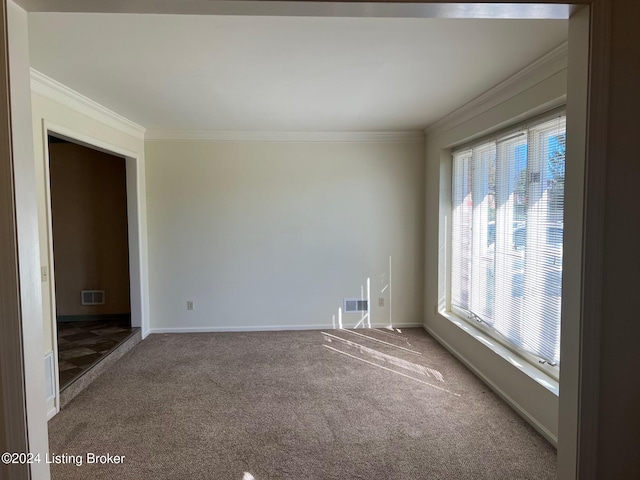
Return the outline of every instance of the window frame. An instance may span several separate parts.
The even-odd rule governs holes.
[[[445,293],[444,312],[445,316],[453,315],[481,332],[507,350],[555,381],[559,382],[560,372],[559,365],[551,364],[539,356],[518,347],[498,331],[486,322],[479,319],[470,312],[452,304],[453,252],[453,221],[449,221],[445,229],[447,250],[446,248],[444,274],[445,282]],[[488,135],[480,136],[450,148],[450,179],[449,183],[451,202],[448,207],[447,215],[453,216],[454,170],[453,166],[455,155],[465,152],[469,152],[491,142],[498,143],[510,138],[525,133],[529,142],[529,131],[535,127],[559,117],[566,116],[566,103],[543,113],[530,117],[503,128],[499,128]],[[560,316],[562,325],[562,310]]]

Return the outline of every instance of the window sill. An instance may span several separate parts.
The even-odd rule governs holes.
[[[454,313],[440,310],[438,314],[463,330],[503,359],[555,395],[559,397],[559,381],[532,365],[526,360],[516,354],[495,340]]]

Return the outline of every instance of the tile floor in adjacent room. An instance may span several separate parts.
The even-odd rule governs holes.
[[[112,351],[116,347],[139,329],[130,327],[128,320],[119,320],[68,322],[57,322],[58,336],[58,355],[60,378],[60,389],[62,390]]]

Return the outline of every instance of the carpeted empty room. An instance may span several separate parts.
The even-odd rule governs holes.
[[[299,479],[553,479],[556,475],[556,450],[518,415],[422,329],[391,330],[361,329],[349,330],[228,333],[156,334],[149,336],[79,395],[49,423],[50,448],[54,454],[83,455],[84,464],[51,464],[53,480],[98,479],[225,479],[234,480]],[[122,464],[88,465],[86,459],[87,452],[125,456]]]

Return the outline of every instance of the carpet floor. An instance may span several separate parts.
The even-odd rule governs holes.
[[[49,422],[50,449],[62,462],[50,465],[53,480],[117,479],[166,480],[369,479],[543,480],[556,478],[556,453],[553,447],[422,329],[395,331],[372,329],[280,332],[161,334],[149,336],[92,384]],[[125,456],[121,464],[87,464],[88,454]]]

